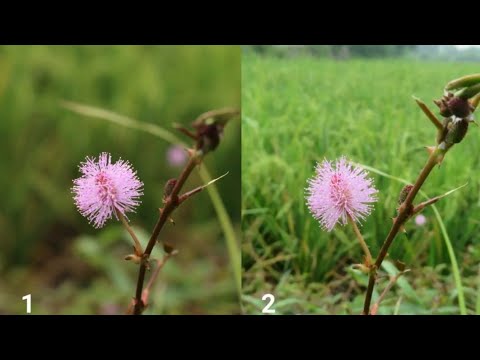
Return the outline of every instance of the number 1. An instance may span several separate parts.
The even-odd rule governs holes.
[[[26,300],[27,301],[26,305],[27,303],[27,313],[30,314],[31,312],[31,294],[29,294],[24,296],[23,295],[22,300]]]

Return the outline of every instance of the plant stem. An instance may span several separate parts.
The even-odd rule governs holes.
[[[408,218],[412,209],[412,204],[415,197],[436,164],[437,164],[439,155],[443,155],[447,150],[442,150],[437,147],[430,155],[425,165],[404,202],[399,208],[398,214],[381,248],[378,256],[376,259],[374,269],[370,272],[369,281],[365,298],[363,314],[367,316],[370,312],[370,305],[373,291],[376,279],[376,269],[379,269],[394,239],[398,233],[401,227]]]
[[[438,130],[442,130],[443,129],[443,125],[442,124],[437,118],[426,105],[424,102],[419,99],[415,97],[413,97],[417,104],[428,118],[432,123]]]
[[[117,209],[115,209],[118,217],[121,221],[125,228],[132,238],[134,242],[134,246],[136,255],[138,256],[142,256],[143,254],[142,246],[133,230],[129,225],[123,214]]]
[[[383,301],[385,297],[388,292],[395,284],[398,280],[405,272],[406,271],[404,271],[394,275],[396,276],[391,276],[389,282],[375,303],[372,307],[371,312],[372,315],[376,315],[377,312],[381,302]]]
[[[143,256],[143,260],[140,266],[136,289],[134,312],[135,316],[141,314],[144,307],[142,300],[142,293],[147,264],[148,259],[154,247],[160,232],[166,222],[169,218],[171,213],[175,210],[178,205],[178,195],[192,171],[199,162],[202,156],[200,152],[195,152],[190,158],[177,181],[171,193],[167,198],[163,208],[161,209],[159,218],[155,226],[144,253]]]
[[[160,272],[160,271],[168,260],[168,259],[174,255],[174,253],[170,253],[172,254],[165,254],[162,259],[157,261],[157,266],[155,270],[152,274],[145,288],[142,293],[142,301],[145,306],[148,304],[148,300],[150,292]]]
[[[357,238],[358,239],[366,257],[366,262],[367,266],[369,266],[373,263],[371,254],[367,245],[356,223],[351,217],[352,216],[348,215],[348,219],[353,228]]]

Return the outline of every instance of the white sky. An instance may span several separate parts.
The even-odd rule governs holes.
[[[465,49],[471,47],[479,47],[480,45],[454,45],[457,47],[461,49]]]

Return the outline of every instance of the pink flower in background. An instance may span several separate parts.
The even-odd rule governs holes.
[[[185,149],[180,146],[176,145],[174,145],[169,147],[167,151],[167,159],[168,163],[172,166],[179,167],[185,164],[187,160],[187,155]]]
[[[339,221],[344,225],[348,222],[349,215],[355,222],[363,219],[370,214],[372,207],[369,203],[376,202],[376,190],[371,179],[367,178],[368,174],[365,170],[348,164],[346,157],[342,157],[332,166],[331,162],[326,160],[316,165],[316,173],[314,177],[308,180],[307,194],[306,198],[308,207],[312,214],[320,223],[325,230],[331,231]]]
[[[420,214],[415,217],[415,222],[417,226],[422,226],[426,224],[427,220],[425,216],[421,214]]]
[[[117,315],[122,313],[122,309],[117,305],[112,303],[108,303],[100,306],[99,313],[101,315]]]
[[[101,228],[108,219],[112,218],[113,213],[117,217],[115,209],[125,216],[125,212],[133,212],[135,207],[140,204],[139,197],[143,194],[142,190],[143,184],[138,178],[128,161],[120,160],[113,164],[111,162],[111,155],[105,152],[100,154],[98,162],[91,158],[87,157],[85,162],[79,166],[82,176],[73,181],[74,185],[72,189],[75,203],[80,213],[88,219],[97,228]]]

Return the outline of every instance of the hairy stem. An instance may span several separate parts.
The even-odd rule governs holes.
[[[353,228],[357,238],[358,239],[363,250],[365,254],[367,267],[368,266],[369,266],[373,263],[371,254],[367,245],[356,223],[351,217],[352,216],[348,215],[348,219]]]
[[[134,242],[135,254],[138,256],[142,256],[143,252],[141,244],[133,230],[129,225],[127,220],[126,220],[124,215],[117,209],[115,209],[118,217],[121,221],[123,225],[132,238]]]
[[[409,217],[413,207],[412,204],[417,194],[432,170],[438,162],[438,158],[446,152],[446,150],[442,150],[437,147],[430,155],[425,165],[404,202],[399,208],[398,216],[396,218],[381,248],[378,256],[376,259],[374,269],[370,272],[369,281],[365,298],[363,314],[367,316],[370,312],[370,307],[372,295],[376,279],[376,269],[379,269],[394,239],[398,233],[401,227]]]
[[[178,195],[186,181],[197,164],[198,164],[202,157],[201,152],[196,151],[190,158],[177,181],[170,195],[166,198],[163,209],[161,209],[159,218],[155,226],[144,253],[143,256],[143,260],[140,266],[136,289],[134,310],[134,314],[138,315],[142,313],[144,306],[142,299],[142,294],[148,259],[155,245],[160,232],[164,225],[178,205]]]

